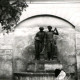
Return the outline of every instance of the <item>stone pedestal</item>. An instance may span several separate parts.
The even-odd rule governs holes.
[[[28,63],[27,70],[26,72],[15,72],[14,75],[14,79],[17,80],[25,80],[23,79],[28,80],[36,80],[34,79],[39,80],[45,80],[43,79],[48,80],[54,80],[55,76],[54,78],[55,74],[54,71],[57,67],[58,70],[58,68],[62,68],[62,66],[58,60],[56,59],[54,60],[49,61],[47,60],[37,60],[31,61]]]
[[[52,60],[49,60],[51,61],[45,60],[37,60],[31,61],[29,62],[27,67],[27,71],[32,71],[36,72],[38,71],[41,72],[39,71],[47,72],[45,71],[54,72],[54,70],[60,68],[61,69],[62,68],[62,64],[60,64],[60,62],[56,59]]]

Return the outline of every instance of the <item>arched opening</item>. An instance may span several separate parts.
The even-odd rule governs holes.
[[[26,71],[26,68],[28,64],[28,62],[34,60],[35,51],[34,44],[34,40],[35,34],[39,31],[39,27],[41,26],[44,27],[45,31],[47,31],[47,26],[50,26],[48,25],[52,26],[53,30],[56,27],[59,33],[59,34],[56,39],[58,52],[58,58],[63,66],[64,70],[68,73],[75,73],[75,66],[76,62],[75,55],[76,57],[75,52],[75,26],[68,21],[64,19],[57,16],[52,15],[48,15],[44,14],[46,15],[38,15],[30,17],[26,19],[17,25],[14,33],[15,35],[15,44],[14,59],[14,67],[15,69],[13,70],[18,71],[22,71],[20,72]]]

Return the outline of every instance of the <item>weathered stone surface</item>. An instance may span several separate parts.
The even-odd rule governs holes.
[[[66,70],[66,72],[75,72],[75,65],[74,67],[75,61],[75,55],[76,57],[75,52],[75,44],[76,46],[75,42],[75,38],[74,33],[69,33],[71,32],[67,33],[67,30],[65,34],[65,32],[61,32],[58,39],[57,40],[58,53],[58,57],[62,64],[63,64],[64,70]],[[72,66],[73,66],[73,67],[72,68]],[[71,67],[71,68],[70,69],[70,67]]]
[[[12,55],[10,55],[12,54],[8,55],[4,54],[6,55],[0,55],[0,78],[5,79],[11,79],[12,75]]]
[[[62,69],[64,67],[62,65],[58,63],[59,64],[54,63],[56,64],[45,64],[44,66],[45,70],[53,70],[58,69]]]
[[[77,63],[80,62],[80,50],[78,49],[77,51],[76,49],[76,53]]]
[[[34,52],[35,52],[33,43],[33,39],[29,36],[31,38],[27,38],[29,37],[27,36],[23,37],[16,37],[15,40],[16,44],[15,42],[16,46],[15,44],[14,58],[14,67],[16,64],[16,68],[13,70],[24,71],[25,71],[27,66],[28,61],[35,59],[34,58]]]
[[[10,55],[12,55],[13,50],[11,49],[0,49],[0,55],[12,54]]]
[[[80,33],[76,33],[75,36],[76,34],[76,46],[80,45]]]
[[[80,72],[77,73],[78,80],[80,80]]]
[[[80,49],[78,49],[76,50],[76,54],[77,66],[77,74],[78,80],[80,80]]]
[[[76,50],[80,50],[80,45],[76,45]]]
[[[13,44],[14,40],[14,34],[13,33],[5,34],[4,36],[1,32],[0,37],[0,44],[8,45]]]
[[[0,44],[0,49],[13,49],[13,48],[11,44],[8,45],[4,44]]]
[[[37,29],[41,26],[44,26],[45,30],[47,30],[47,25],[52,25],[54,30],[54,27],[57,27],[59,32],[59,36],[57,38],[57,44],[58,54],[58,58],[62,64],[65,71],[69,73],[74,73],[75,71],[75,62],[76,64],[75,55],[76,57],[75,52],[76,54],[75,50],[76,46],[77,46],[79,50],[80,48],[80,46],[79,46],[76,45],[80,42],[79,41],[77,37],[77,43],[75,43],[75,29],[70,25],[63,21],[61,23],[58,19],[58,21],[62,24],[58,25],[57,22],[58,24],[57,19],[49,20],[53,18],[44,18],[45,22],[44,23],[42,18],[40,18],[37,22],[39,23],[36,23],[35,19],[28,21],[26,25],[26,20],[23,24],[16,26],[18,27],[14,33],[15,37],[13,40],[13,36],[9,35],[11,36],[0,37],[0,50],[1,48],[0,53],[0,64],[1,62],[0,69],[1,73],[0,74],[2,78],[4,74],[4,77],[8,77],[7,78],[12,76],[12,66],[13,68],[14,73],[16,71],[22,71],[20,72],[26,71],[26,69],[28,61],[32,61],[34,58],[35,51],[34,44],[34,39],[35,33],[39,30]],[[12,52],[14,53],[13,56],[11,55],[7,55],[7,54],[11,54],[11,49],[15,50]],[[12,57],[13,57],[14,61],[13,62],[13,67],[12,64]],[[80,65],[78,63],[78,70]],[[4,56],[2,55],[3,53],[4,55]],[[6,49],[8,50],[5,50]]]
[[[80,72],[80,62],[78,62],[77,65],[77,71]]]
[[[38,27],[33,27],[35,28],[34,30],[32,26],[28,27],[30,26],[26,27],[23,27],[22,31],[21,28],[21,27],[14,32],[17,33],[17,30],[21,32],[20,33],[19,35],[14,34],[16,35],[15,40],[15,44],[14,49],[15,47],[14,56],[15,59],[14,60],[14,66],[16,66],[16,69],[14,69],[20,71],[24,71],[26,70],[27,62],[33,60],[34,58],[35,51],[34,42],[34,38],[35,34],[38,30]],[[58,58],[62,64],[64,69],[65,69],[66,72],[74,73],[75,71],[75,65],[74,65],[76,61],[75,60],[75,44],[76,46],[75,41],[75,31],[72,27],[68,29],[69,28],[64,28],[60,26],[59,28],[58,26],[59,36],[56,37],[57,41],[57,48],[58,54]],[[45,26],[45,31],[46,29],[46,24]],[[23,36],[21,35],[26,34]],[[27,30],[24,29],[27,28]],[[19,26],[21,26],[20,24]]]

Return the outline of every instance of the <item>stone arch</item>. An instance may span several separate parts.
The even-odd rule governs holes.
[[[51,17],[60,19],[71,25],[74,29],[75,27],[72,23],[65,19],[55,15],[46,14],[43,14],[39,15],[32,16],[28,18],[27,18],[19,23],[16,27],[23,22],[30,19],[40,17]]]
[[[57,28],[59,32],[59,36],[57,38],[57,45],[59,54],[58,58],[59,56],[59,59],[63,65],[65,70],[72,73],[73,72],[75,72],[75,67],[74,65],[76,61],[75,60],[75,26],[68,21],[64,19],[54,15],[43,14],[45,15],[36,15],[28,18],[24,20],[17,25],[14,33],[15,37],[15,46],[14,57],[16,68],[16,70],[21,71],[25,71],[26,69],[27,62],[34,59],[35,50],[34,49],[34,37],[36,33],[37,31],[38,33],[38,29],[41,25],[42,26],[46,29],[44,30],[47,30],[47,27],[46,26],[50,25],[54,28],[53,29],[56,27]]]

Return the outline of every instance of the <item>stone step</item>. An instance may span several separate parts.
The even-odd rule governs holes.
[[[12,73],[16,76],[50,76],[50,75],[54,76],[54,73],[48,72],[40,72],[36,71],[38,72],[18,72]]]
[[[54,78],[55,74],[53,73],[45,73],[41,72],[43,73],[33,72],[35,73],[31,72],[30,73],[28,72],[16,72],[18,73],[13,73],[13,79],[16,80],[54,80]]]

